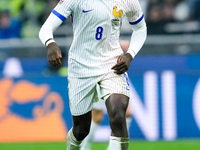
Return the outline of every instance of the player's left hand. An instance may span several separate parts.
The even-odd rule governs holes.
[[[122,74],[126,72],[128,69],[130,65],[130,61],[131,62],[133,58],[132,57],[129,53],[125,53],[127,54],[120,55],[117,60],[117,64],[112,67],[111,69],[114,69],[114,73],[118,74]]]

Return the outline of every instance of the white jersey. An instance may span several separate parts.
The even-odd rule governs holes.
[[[112,71],[114,71],[110,69],[117,63],[117,59],[123,52],[120,46],[119,41],[120,29],[122,18],[126,16],[131,25],[134,25],[140,22],[144,17],[138,0],[61,0],[52,12],[63,21],[68,17],[72,15],[73,19],[73,24],[74,38],[71,46],[69,52],[68,66],[69,64],[68,73],[69,77],[85,77],[96,76],[104,74]]]

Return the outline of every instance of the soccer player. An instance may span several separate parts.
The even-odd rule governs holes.
[[[97,96],[96,86],[100,85],[100,98],[105,101],[112,133],[110,137],[109,150],[128,150],[129,140],[128,133],[126,125],[125,116],[126,111],[129,101],[130,92],[127,73],[130,63],[143,45],[146,38],[146,25],[142,11],[138,0],[61,0],[54,9],[40,30],[39,36],[43,44],[48,48],[47,55],[50,64],[56,67],[60,65],[62,56],[59,48],[53,38],[53,33],[61,24],[65,19],[71,15],[73,16],[73,26],[74,38],[71,46],[69,50],[68,69],[68,83],[69,103],[73,121],[73,126],[69,131],[67,137],[67,150],[79,150],[82,144],[83,139],[86,137],[90,130],[92,105],[94,101],[99,99]],[[120,28],[123,17],[127,17],[133,29],[133,33],[130,39],[130,45],[127,52],[124,55],[119,43]]]

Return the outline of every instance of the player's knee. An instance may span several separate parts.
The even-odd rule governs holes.
[[[127,136],[127,131],[125,119],[125,114],[121,113],[117,113],[117,114],[110,118],[110,123],[113,135],[121,137],[123,137]]]
[[[123,128],[125,121],[125,116],[124,112],[118,112],[120,111],[117,112],[110,116],[110,122],[111,126],[114,126],[116,128]]]
[[[80,128],[76,129],[76,127],[73,131],[73,133],[75,137],[78,141],[81,141],[89,134],[90,128]]]

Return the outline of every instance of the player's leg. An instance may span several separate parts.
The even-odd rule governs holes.
[[[91,126],[90,131],[87,137],[84,139],[83,144],[81,148],[81,150],[90,150],[91,148],[91,143],[92,143],[94,138],[94,134],[96,130],[99,126],[103,119],[103,110],[105,106],[105,101],[99,98],[99,95],[100,89],[99,85],[96,86],[97,94],[97,98],[99,99],[98,101],[93,103],[92,118]]]
[[[127,128],[126,123],[126,111],[128,106],[130,94],[129,86],[127,76],[127,74],[118,75],[114,73],[109,73],[101,80],[100,85],[101,89],[100,92],[101,96],[106,102],[107,112],[108,112],[111,129],[112,132],[111,135],[109,143],[109,150],[127,150],[129,141]]]
[[[103,119],[103,110],[105,106],[105,101],[99,98],[100,96],[100,87],[97,83],[96,88],[96,99],[98,99],[98,101],[93,103],[92,118],[91,126],[90,131],[86,138],[84,139],[83,144],[81,148],[81,150],[90,150],[91,148],[91,143],[92,143],[94,139],[94,135],[96,130],[99,126]]]
[[[112,94],[106,101],[106,105],[109,117],[110,124],[112,132],[111,134],[109,146],[108,150],[128,150],[128,145],[129,141],[127,128],[126,123],[126,115],[125,117],[127,107],[128,107],[129,98],[127,96],[120,94]]]
[[[68,132],[67,139],[67,150],[80,150],[80,148],[82,144],[83,139],[87,136],[90,130],[91,119],[92,117],[91,113],[93,100],[95,100],[96,90],[96,85],[95,78],[69,78],[68,76],[68,88],[70,109],[72,116],[73,121],[73,125],[72,129]]]
[[[83,144],[81,148],[81,150],[90,150],[91,148],[91,143],[92,143],[94,139],[94,135],[96,130],[100,125],[101,121],[102,123],[103,117],[103,110],[105,106],[105,101],[99,100],[99,101],[93,104],[92,116],[92,120],[91,124],[90,131],[86,138],[84,139]],[[126,120],[127,130],[129,130],[132,119],[132,115],[130,107],[130,106],[129,104],[126,112]]]
[[[72,116],[73,120],[73,126],[68,133],[67,138],[67,150],[80,150],[80,148],[82,141],[88,134],[90,130],[91,116],[91,111],[88,112],[88,113],[78,116]]]
[[[132,115],[130,105],[130,101],[126,111],[126,122],[127,130],[129,131],[130,126],[132,119]],[[112,148],[108,148],[113,146],[110,145],[113,145],[112,142],[110,143],[109,141],[109,143],[107,150],[108,150]],[[109,140],[111,141],[113,140]],[[112,138],[112,137],[111,136],[111,138]]]
[[[126,124],[126,115],[125,117],[127,107],[128,107],[129,98],[127,96],[119,94],[112,94],[106,101],[106,105],[109,117],[109,120],[112,131],[111,135],[113,135],[119,137],[128,137],[128,134]]]
[[[96,130],[99,126],[103,119],[103,110],[101,109],[93,109],[92,112],[92,120],[91,124],[90,131],[86,138],[84,139],[83,144],[81,148],[81,150],[90,150],[91,148],[91,143],[92,143],[94,139],[94,135]],[[99,104],[99,102],[95,102],[98,104]],[[104,104],[104,101],[103,102]]]

